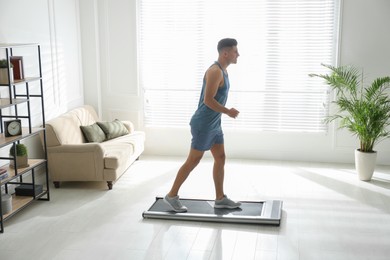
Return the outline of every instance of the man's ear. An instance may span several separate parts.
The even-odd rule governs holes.
[[[223,52],[223,56],[226,57],[227,57],[229,53],[228,48],[224,48]]]

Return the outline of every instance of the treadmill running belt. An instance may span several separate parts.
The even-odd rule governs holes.
[[[155,201],[148,211],[143,212],[143,217],[146,218],[172,219],[181,220],[204,221],[237,223],[268,224],[279,225],[280,223],[282,201],[276,201],[272,200],[268,201],[241,201],[242,204],[240,208],[232,209],[214,209],[214,200],[186,199],[180,199],[183,205],[187,207],[188,211],[184,213],[177,213],[171,210],[171,208],[164,202],[162,197],[157,197]]]

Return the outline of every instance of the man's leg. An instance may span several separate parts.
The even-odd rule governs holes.
[[[221,200],[224,196],[224,191],[223,187],[224,179],[224,168],[226,156],[225,155],[224,144],[215,144],[210,150],[213,156],[214,160],[213,172],[213,176],[216,194],[216,200]]]
[[[210,150],[214,158],[213,175],[215,187],[216,194],[216,198],[214,206],[216,208],[225,208],[232,209],[240,207],[242,203],[229,199],[224,193],[224,168],[226,157],[223,144],[215,144]]]
[[[168,194],[169,197],[174,197],[178,195],[178,192],[181,186],[187,178],[191,172],[199,163],[202,157],[203,157],[204,151],[201,151],[191,148],[190,152],[184,164],[182,165],[177,174],[175,180],[171,189],[169,193]]]

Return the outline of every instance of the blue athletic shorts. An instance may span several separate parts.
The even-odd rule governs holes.
[[[206,151],[211,149],[214,144],[223,144],[224,142],[224,137],[223,133],[221,129],[212,131],[202,131],[191,128],[192,139],[191,144],[191,148],[201,151]]]

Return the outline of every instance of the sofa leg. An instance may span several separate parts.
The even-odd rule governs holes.
[[[55,187],[56,188],[60,188],[60,182],[58,181],[54,181],[53,183]]]
[[[113,184],[113,182],[111,181],[107,181],[107,183],[109,190],[112,190]]]

